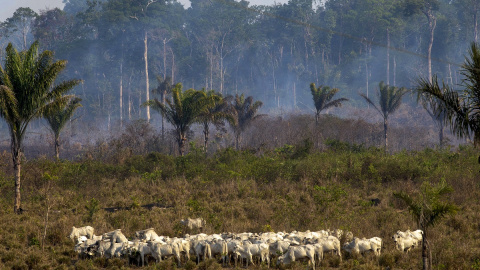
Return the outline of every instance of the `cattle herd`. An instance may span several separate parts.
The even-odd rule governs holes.
[[[382,239],[378,237],[373,237],[369,239],[353,237],[353,233],[340,230],[324,230],[313,232],[309,231],[303,232],[294,231],[289,233],[282,232],[252,233],[226,233],[209,235],[202,233],[191,235],[186,234],[183,238],[171,238],[167,236],[160,236],[151,228],[135,232],[134,238],[130,241],[119,229],[96,236],[92,227],[87,226],[79,228],[73,227],[69,237],[76,242],[75,249],[81,259],[98,256],[104,256],[108,258],[119,257],[129,258],[129,263],[135,261],[139,265],[144,265],[149,255],[158,262],[167,257],[174,256],[180,268],[182,261],[190,260],[190,255],[195,255],[197,264],[202,260],[213,258],[221,260],[223,266],[227,266],[233,261],[235,265],[239,263],[246,266],[257,261],[270,265],[270,260],[275,257],[277,264],[288,264],[294,261],[305,260],[314,268],[323,258],[324,254],[329,253],[342,259],[341,250],[351,253],[364,254],[370,251],[377,256],[381,255]],[[419,245],[422,239],[422,230],[408,231],[398,231],[392,236],[397,250],[407,252]],[[199,230],[205,225],[204,219],[187,219],[180,222],[190,230]],[[345,240],[345,244],[341,247],[339,239]]]

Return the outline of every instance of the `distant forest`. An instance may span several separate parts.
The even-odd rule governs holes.
[[[114,121],[147,118],[145,108],[140,106],[148,99],[156,96],[152,92],[164,78],[170,78],[173,83],[182,83],[184,88],[215,90],[225,95],[244,94],[264,103],[262,110],[268,112],[312,112],[314,108],[309,87],[310,83],[339,88],[338,96],[349,98],[351,106],[362,107],[367,105],[358,94],[373,95],[381,81],[400,87],[413,88],[418,77],[430,77],[434,75],[452,85],[460,83],[462,79],[459,70],[470,43],[478,40],[477,15],[480,9],[480,0],[291,0],[287,3],[264,6],[250,5],[248,1],[221,0],[194,0],[187,9],[177,1],[153,0],[65,0],[64,10],[54,9],[42,11],[38,14],[28,8],[20,8],[0,25],[0,59],[3,64],[6,44],[12,42],[19,51],[25,49],[35,40],[39,40],[41,50],[54,50],[56,59],[68,59],[67,69],[60,79],[82,79],[84,83],[76,87],[74,93],[82,98],[82,120],[107,119]]]

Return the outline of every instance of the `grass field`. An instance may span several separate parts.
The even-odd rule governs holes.
[[[469,146],[461,146],[454,150],[441,150],[401,151],[385,155],[382,149],[334,140],[325,140],[321,151],[314,148],[312,142],[305,140],[293,145],[286,145],[269,150],[254,148],[239,152],[227,147],[207,156],[192,144],[186,157],[176,157],[155,152],[138,155],[115,147],[115,143],[94,146],[73,161],[64,160],[56,161],[43,157],[27,160],[23,167],[22,193],[24,214],[20,215],[13,214],[14,185],[10,154],[3,151],[0,160],[0,269],[122,269],[137,268],[123,259],[108,259],[78,260],[71,240],[67,238],[72,226],[94,226],[97,235],[120,228],[127,237],[132,238],[135,231],[153,227],[159,235],[182,236],[183,230],[178,221],[187,217],[203,217],[207,222],[206,233],[235,232],[250,232],[335,229],[351,230],[358,237],[381,237],[384,242],[382,254],[378,259],[373,256],[344,256],[343,262],[328,254],[320,266],[324,269],[421,269],[420,248],[406,255],[394,250],[392,235],[398,230],[417,229],[417,225],[403,203],[392,195],[396,191],[416,192],[424,181],[436,183],[444,179],[455,189],[448,199],[460,208],[455,216],[448,216],[430,231],[430,236],[434,269],[480,269],[480,191],[478,155],[479,151]],[[213,260],[197,265],[192,262],[186,264],[184,269],[219,269],[221,265]],[[152,262],[144,269],[175,269],[175,264],[170,260],[157,264]],[[281,268],[306,269],[306,265],[295,263],[289,266],[272,266]],[[371,199],[380,199],[380,204],[376,206],[371,203]],[[120,209],[112,212],[111,207]],[[265,268],[257,265],[251,268]]]

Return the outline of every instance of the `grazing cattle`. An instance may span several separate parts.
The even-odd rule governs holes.
[[[74,251],[79,254],[79,258],[84,259],[95,255],[95,253],[94,251],[97,247],[97,241],[91,240],[92,239],[87,239],[87,240],[81,243],[76,244],[74,248]]]
[[[407,253],[412,249],[416,247],[419,243],[418,237],[418,233],[412,234],[412,232],[408,231],[407,232],[397,231],[392,237],[394,241],[396,249]]]
[[[199,240],[201,241],[194,241],[192,245],[192,249],[197,259],[197,264],[199,264],[201,259],[205,260],[212,257],[212,254],[210,245],[207,241],[203,240]]]
[[[412,237],[416,239],[419,244],[420,240],[421,242],[423,238],[423,231],[421,230],[417,230],[412,232],[408,230],[407,229],[407,233],[409,233],[413,236]]]
[[[70,232],[69,238],[73,240],[80,238],[81,236],[85,236],[89,239],[92,239],[94,234],[94,228],[90,226],[86,226],[78,228],[77,228],[73,226],[72,229],[71,234]]]
[[[107,258],[121,257],[122,253],[122,249],[123,243],[111,243],[110,248],[105,251],[105,254]]]
[[[160,238],[156,232],[155,233],[154,228],[150,228],[145,230],[137,231],[135,234],[135,238],[140,240],[141,241],[145,242],[150,241],[156,241]]]
[[[103,239],[109,241],[113,243],[121,243],[128,242],[128,240],[125,236],[121,231],[121,229],[117,229],[113,231],[103,234]]]
[[[128,254],[132,259],[134,257],[137,261],[137,265],[139,266],[141,260],[142,266],[146,265],[145,264],[145,256],[150,254],[151,256],[152,252],[151,248],[147,243],[138,241],[134,241],[132,244],[124,243],[123,244],[122,249],[122,253],[126,255]],[[140,261],[139,259],[138,257],[140,257]],[[147,263],[148,265],[148,260]]]
[[[177,245],[173,244],[164,244],[152,242],[149,242],[149,244],[151,251],[152,256],[156,259],[157,262],[161,262],[162,258],[162,257],[166,257],[173,256],[175,257],[178,263],[178,267],[182,266],[181,265],[180,256],[180,252]]]
[[[278,241],[271,243],[269,246],[269,250],[270,256],[274,257],[282,255],[287,251],[291,243],[290,241]]]
[[[212,256],[215,257],[219,255],[221,257],[222,261],[222,266],[226,266],[226,265],[228,261],[228,248],[227,243],[225,240],[221,239],[216,239],[214,240],[209,242],[211,250]]]
[[[237,245],[234,251],[234,253],[237,259],[236,258],[236,262],[239,257],[243,262],[243,259],[246,259],[246,267],[248,267],[249,260],[252,264],[254,264],[253,259],[254,256],[260,258],[261,262],[267,262],[267,266],[269,266],[270,261],[269,254],[269,247],[267,244],[263,243],[261,244],[260,244]]]
[[[345,242],[349,242],[353,240],[353,233],[350,231],[344,231],[340,229],[336,229],[332,231],[329,231],[329,235],[337,237],[339,240],[343,238],[341,237],[344,237]]]
[[[99,241],[98,244],[97,252],[97,256],[101,256],[99,257],[105,256],[106,258],[121,257],[122,253],[122,243],[115,243],[108,241]]]
[[[308,241],[309,244],[313,244],[319,246],[321,246],[323,250],[322,257],[319,259],[323,259],[323,254],[328,252],[332,252],[339,256],[341,262],[342,258],[341,253],[341,247],[340,242],[338,238],[334,236],[329,236],[327,237],[319,238],[315,238]],[[318,253],[317,251],[318,255],[320,255],[319,251]]]
[[[201,218],[196,218],[194,219],[188,218],[186,219],[182,219],[180,222],[182,225],[186,227],[190,230],[197,229],[201,231],[206,224],[205,220]]]
[[[177,246],[179,250],[180,254],[185,254],[186,260],[190,260],[191,242],[188,240],[179,238],[175,238],[173,239],[172,239],[171,243],[177,245]]]
[[[280,264],[288,264],[297,260],[304,259],[308,259],[309,265],[311,262],[313,269],[314,270],[315,268],[315,247],[312,245],[303,245],[299,246],[290,246],[285,254],[281,256],[277,259]]]
[[[348,252],[351,253],[364,254],[369,251],[373,251],[376,256],[380,256],[382,240],[380,238],[376,237],[368,239],[362,238],[364,239],[360,239],[356,237],[349,243],[346,243],[343,248]]]

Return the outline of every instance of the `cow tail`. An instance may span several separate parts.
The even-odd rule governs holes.
[[[227,263],[228,253],[228,247],[226,242],[224,241],[222,241],[222,258],[225,265]]]
[[[205,261],[207,257],[208,258],[210,259],[211,257],[212,259],[211,248],[209,243],[205,243],[204,255]]]

